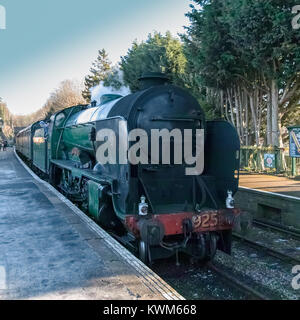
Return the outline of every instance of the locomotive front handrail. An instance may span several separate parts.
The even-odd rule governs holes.
[[[179,118],[175,117],[152,117],[151,121],[178,121],[187,122],[202,121],[202,118],[196,117],[185,117],[187,118],[181,117]]]
[[[55,129],[59,130],[63,130],[67,128],[71,128],[82,127],[90,125],[94,125],[95,123],[95,121],[91,122],[83,123],[79,124],[75,124],[70,126],[58,127]]]

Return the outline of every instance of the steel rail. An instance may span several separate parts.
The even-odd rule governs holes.
[[[292,230],[285,226],[281,226],[281,225],[266,221],[257,219],[253,219],[253,224],[259,227],[276,231],[287,234],[297,240],[300,240],[300,232],[295,231],[297,230]]]
[[[244,293],[256,300],[271,300],[270,298],[259,292],[255,289],[242,282],[236,278],[232,276],[225,271],[220,269],[210,262],[207,265],[209,269],[223,278],[229,283],[229,285],[233,286]]]
[[[233,238],[237,239],[239,242],[244,243],[267,254],[283,261],[294,265],[296,264],[300,264],[300,259],[295,257],[293,257],[277,250],[268,247],[262,244],[237,234],[233,234]]]

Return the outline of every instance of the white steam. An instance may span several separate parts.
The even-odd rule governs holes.
[[[125,96],[131,94],[131,92],[129,88],[125,86],[124,85],[123,76],[123,72],[117,68],[112,69],[112,74],[114,74],[114,78],[119,82],[123,84],[121,88],[117,89],[112,86],[104,86],[103,80],[102,82],[101,80],[100,84],[90,89],[91,95],[91,101],[97,101],[98,105],[102,96],[108,94],[117,94],[123,96]]]

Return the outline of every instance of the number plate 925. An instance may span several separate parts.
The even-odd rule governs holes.
[[[198,215],[194,215],[192,218],[193,225],[195,229],[200,228],[207,228],[214,227],[218,225],[218,214],[216,213],[205,213],[207,214]]]

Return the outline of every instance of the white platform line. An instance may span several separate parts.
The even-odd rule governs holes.
[[[267,194],[272,195],[279,197],[286,198],[288,199],[300,201],[300,198],[298,197],[291,196],[287,195],[285,195],[278,193],[271,192],[262,190],[256,189],[240,186],[239,185],[239,189],[250,191],[255,191],[255,192]]]
[[[177,291],[170,286],[161,278],[119,243],[97,224],[78,208],[74,204],[55,189],[55,188],[45,181],[41,179],[29,168],[26,165],[20,158],[17,154],[15,148],[14,151],[16,157],[20,163],[32,177],[47,188],[54,194],[63,202],[78,216],[87,224],[89,228],[99,235],[114,252],[125,260],[127,264],[134,268],[138,273],[144,280],[145,284],[149,287],[155,290],[168,300],[186,300]]]
[[[6,272],[6,271],[5,267],[0,265],[0,290],[6,290],[7,288]]]

